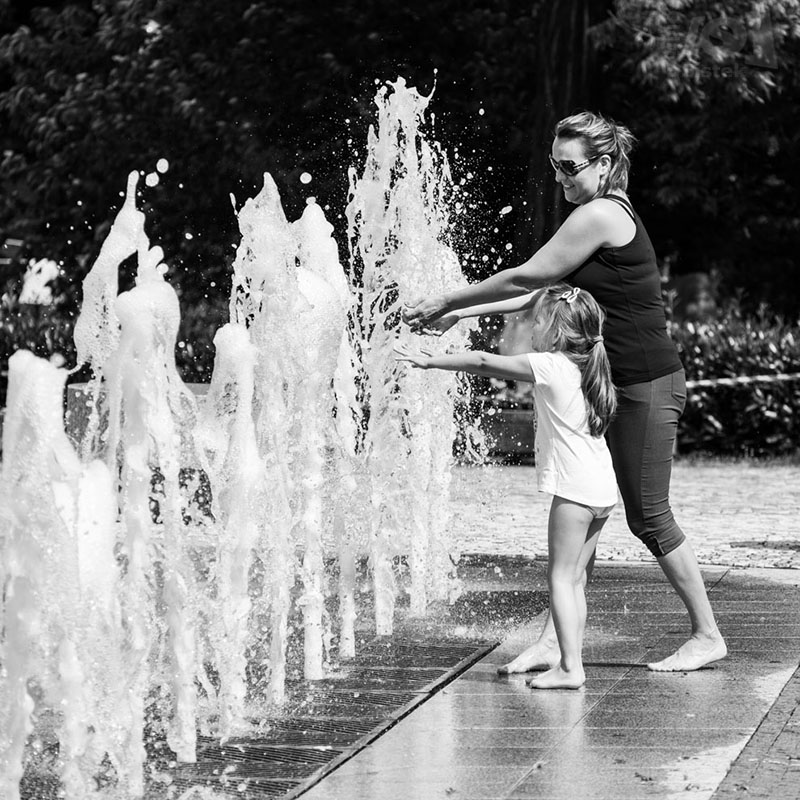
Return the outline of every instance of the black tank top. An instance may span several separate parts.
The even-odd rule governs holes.
[[[616,195],[607,195],[604,199],[615,202],[625,209],[636,225],[635,235],[629,243],[621,247],[599,249],[575,271],[565,278],[568,283],[590,292],[605,311],[606,319],[603,334],[615,385],[622,386],[649,381],[672,373],[683,368],[676,349],[668,333],[661,289],[661,281],[653,246],[641,220],[627,199]]]

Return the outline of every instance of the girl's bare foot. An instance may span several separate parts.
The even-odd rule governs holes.
[[[537,641],[514,659],[505,665],[498,667],[498,674],[507,674],[522,673],[540,670],[548,670],[560,663],[560,651],[557,642]]]
[[[585,673],[582,667],[569,671],[564,670],[559,664],[551,669],[526,681],[526,685],[533,689],[577,689],[584,685],[585,681]]]
[[[648,668],[653,671],[667,671],[671,672],[684,671],[694,671],[708,664],[721,659],[727,655],[727,647],[721,635],[718,632],[715,636],[705,637],[693,636],[688,640],[674,653],[661,661],[648,663]]]

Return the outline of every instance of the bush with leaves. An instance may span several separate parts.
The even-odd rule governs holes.
[[[640,141],[633,163],[631,195],[662,258],[670,257],[675,274],[716,271],[724,277],[719,289],[726,299],[741,293],[741,300],[752,313],[766,300],[774,310],[793,315],[800,302],[800,263],[795,256],[800,246],[800,216],[796,200],[800,170],[800,71],[800,0],[615,0],[613,16],[592,31],[602,51],[608,93],[605,111],[629,125]]]
[[[733,456],[781,456],[800,452],[800,376],[800,321],[790,322],[763,309],[754,315],[744,314],[740,302],[732,300],[716,315],[702,322],[688,321],[671,323],[671,332],[685,367],[688,386],[687,404],[679,423],[678,448],[680,452]],[[531,384],[484,380],[481,387],[492,404],[500,408],[530,408],[534,405]],[[735,379],[755,377],[759,380],[731,381]]]
[[[49,306],[19,303],[19,286],[14,282],[9,282],[0,299],[0,409],[6,403],[8,358],[17,350],[26,349],[43,358],[49,358],[71,369],[76,366],[76,351],[73,339],[74,315],[62,292]],[[187,383],[206,383],[210,381],[215,354],[213,338],[217,330],[228,321],[227,299],[220,295],[212,301],[202,301],[194,305],[181,304],[181,319],[175,356],[180,375]],[[69,377],[67,383],[85,380],[89,377],[88,369],[84,368]]]
[[[732,303],[714,319],[702,323],[688,322],[673,326],[673,335],[685,366],[690,387],[686,408],[679,425],[679,445],[682,452],[701,452],[739,456],[792,455],[800,450],[800,337],[800,324],[771,316],[764,308],[755,316],[744,316],[738,303]],[[756,378],[750,382],[729,382],[735,378]]]

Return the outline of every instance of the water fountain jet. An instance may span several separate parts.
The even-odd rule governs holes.
[[[84,304],[75,332],[79,361],[90,364],[95,375],[82,396],[92,408],[79,457],[64,433],[58,401],[67,373],[24,352],[13,356],[4,443],[0,514],[12,534],[3,538],[4,585],[0,741],[5,797],[17,800],[26,742],[42,723],[30,687],[55,714],[64,797],[143,797],[146,779],[145,731],[153,724],[182,763],[195,760],[197,730],[223,740],[252,730],[252,717],[286,698],[287,644],[292,618],[302,618],[304,674],[307,680],[323,678],[337,632],[339,657],[353,656],[356,644],[355,563],[362,554],[370,558],[378,635],[392,634],[401,559],[408,559],[412,614],[458,591],[448,530],[447,498],[455,427],[452,409],[463,387],[450,373],[406,372],[392,358],[402,302],[464,282],[448,240],[450,175],[444,153],[420,132],[429,100],[398,80],[377,93],[378,126],[370,131],[364,172],[351,171],[348,239],[364,285],[352,285],[341,266],[331,226],[314,203],[296,223],[287,222],[274,181],[266,174],[263,189],[237,212],[242,236],[234,263],[229,322],[216,333],[214,374],[203,398],[181,382],[173,359],[179,320],[178,298],[165,279],[162,251],[147,241],[144,216],[136,207],[137,175],[131,174],[125,202],[84,285]],[[326,614],[325,552],[339,556],[339,630]],[[135,253],[139,262],[135,287],[117,296],[118,264]],[[106,642],[78,624],[88,597],[99,609]],[[37,572],[37,558],[59,552],[64,564],[44,581]],[[248,675],[248,659],[268,659],[268,684],[254,685]],[[83,542],[102,555],[102,577],[81,557]],[[435,347],[464,344],[464,330],[441,337]],[[102,790],[91,788],[102,769],[111,776]],[[158,713],[148,716],[153,696],[160,698]],[[46,630],[44,647],[35,646],[38,630]]]

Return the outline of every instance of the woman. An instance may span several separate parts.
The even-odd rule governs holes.
[[[725,657],[727,650],[716,623],[693,549],[673,517],[669,502],[669,484],[677,423],[685,403],[685,377],[679,357],[667,331],[656,258],[646,230],[626,195],[633,137],[628,129],[589,111],[563,118],[556,126],[550,161],[567,201],[577,206],[551,239],[523,264],[500,272],[479,283],[425,300],[404,310],[404,320],[417,332],[440,334],[464,317],[521,311],[532,306],[537,289],[561,280],[592,293],[606,313],[605,342],[618,395],[618,413],[606,433],[629,528],[651,551],[688,610],[692,633],[676,652],[647,666],[656,671],[691,671]],[[539,640],[500,671],[519,672],[551,667],[559,661],[559,651],[550,615]]]

